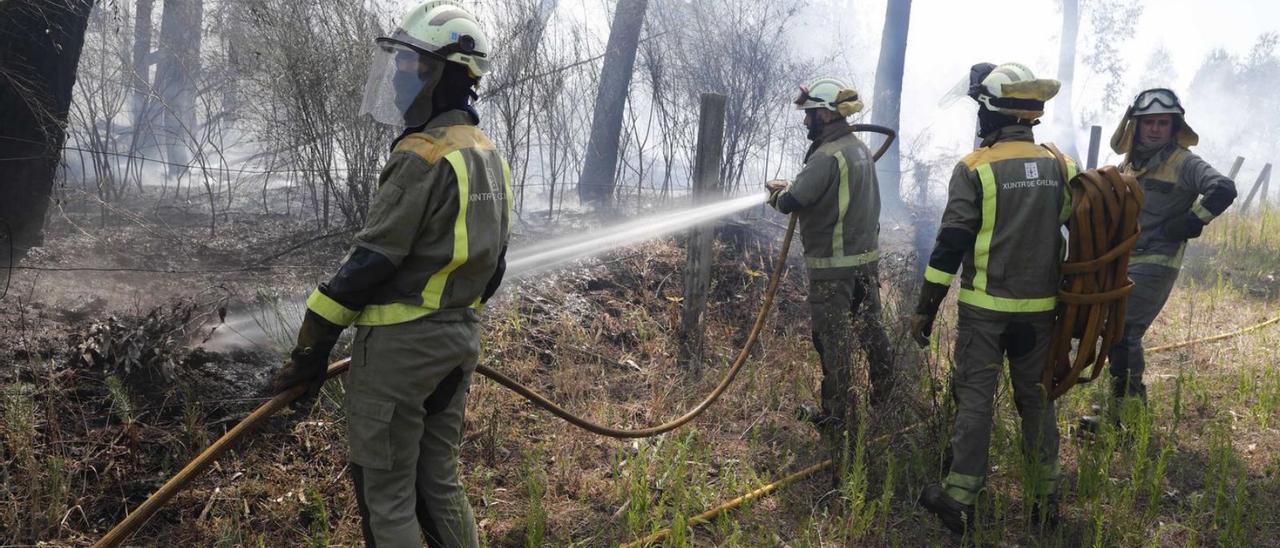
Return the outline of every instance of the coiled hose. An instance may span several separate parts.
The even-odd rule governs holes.
[[[1042,382],[1050,400],[1058,398],[1079,382],[1088,382],[1100,376],[1110,350],[1123,335],[1127,298],[1134,288],[1128,277],[1129,256],[1139,234],[1138,221],[1144,192],[1135,177],[1123,173],[1113,166],[1083,172],[1069,181],[1073,212],[1068,221],[1068,258],[1061,268],[1062,279],[1050,346],[1050,360],[1043,373]],[[1064,156],[1051,145],[1047,145],[1062,164]],[[1082,380],[1082,374],[1090,367],[1088,377]]]

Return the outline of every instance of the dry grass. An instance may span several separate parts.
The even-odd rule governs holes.
[[[792,418],[795,405],[816,400],[819,372],[808,336],[808,313],[800,271],[791,271],[753,362],[725,398],[685,429],[649,440],[625,441],[600,438],[571,428],[494,384],[478,378],[472,388],[463,451],[465,481],[487,544],[611,546],[675,523],[671,545],[960,546],[913,502],[922,485],[937,480],[947,427],[946,385],[955,304],[943,308],[939,349],[920,355],[898,340],[903,388],[892,407],[867,414],[867,434],[850,445],[850,470],[834,493],[826,476],[807,480],[697,530],[681,526],[697,512],[826,457],[812,429]],[[1280,532],[1280,434],[1280,375],[1277,368],[1278,328],[1231,340],[1149,357],[1150,411],[1130,411],[1124,432],[1110,431],[1086,443],[1065,434],[1101,391],[1088,387],[1074,391],[1062,401],[1064,527],[1042,537],[1026,525],[1016,419],[1006,386],[1001,390],[983,520],[971,541],[979,544],[1069,546],[1265,545]],[[753,241],[720,249],[708,319],[708,343],[717,358],[697,372],[674,362],[683,253],[670,241],[648,244],[551,277],[507,287],[505,298],[487,311],[484,360],[582,414],[612,425],[641,427],[677,415],[711,389],[739,345],[763,290],[772,243]],[[70,368],[61,355],[10,355],[23,371],[4,380],[0,491],[0,543],[86,544],[97,537],[201,447],[249,410],[255,402],[209,401],[190,380],[156,390],[125,376],[114,382],[100,369]],[[179,496],[133,539],[144,545],[347,545],[359,542],[358,517],[347,480],[339,383],[333,383],[313,409],[279,417]],[[1148,339],[1155,346],[1242,327],[1276,311],[1274,297],[1232,277],[1202,276],[1230,257],[1280,256],[1280,245],[1271,234],[1254,232],[1258,223],[1225,218],[1215,223],[1192,249],[1213,250],[1208,267],[1197,254]],[[898,297],[913,278],[890,257],[883,268],[888,320],[898,318]],[[245,358],[221,366],[270,370],[270,358]],[[1280,263],[1263,261],[1250,281],[1274,275]],[[866,441],[908,427],[915,429],[882,442]],[[16,332],[18,319],[11,312],[0,328]]]

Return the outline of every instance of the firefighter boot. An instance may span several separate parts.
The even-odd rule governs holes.
[[[925,487],[918,501],[923,507],[940,519],[945,526],[955,534],[964,535],[966,531],[972,530],[974,523],[974,506],[960,503],[947,494],[940,484],[930,484]]]

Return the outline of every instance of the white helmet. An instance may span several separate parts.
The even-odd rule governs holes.
[[[380,37],[375,40],[376,49],[360,112],[368,113],[380,122],[403,127],[421,125],[430,115],[431,93],[443,76],[445,61],[464,66],[471,77],[477,80],[489,71],[491,46],[487,36],[471,13],[455,0],[429,0],[410,10],[390,37]]]
[[[1137,130],[1137,117],[1161,114],[1171,114],[1176,121],[1176,131],[1175,140],[1180,147],[1187,148],[1197,145],[1200,137],[1185,120],[1186,111],[1175,92],[1166,88],[1153,88],[1142,91],[1138,94],[1120,122],[1111,139],[1112,149],[1118,153],[1130,153]]]
[[[846,118],[862,110],[864,105],[853,86],[833,77],[819,77],[805,86],[800,87],[800,93],[795,102],[798,110],[805,110],[823,108],[837,113]]]
[[[1056,95],[1060,87],[1060,82],[1052,79],[1037,79],[1029,68],[1017,63],[1006,63],[993,67],[979,82],[970,88],[969,95],[989,110],[1026,120],[1035,120],[1044,115],[1044,103]]]

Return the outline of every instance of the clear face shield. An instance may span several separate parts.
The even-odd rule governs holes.
[[[441,58],[425,53],[393,40],[378,39],[360,110],[361,114],[368,114],[379,122],[398,127],[412,127],[425,124],[431,116],[432,102],[431,93],[442,78],[445,61]]]

